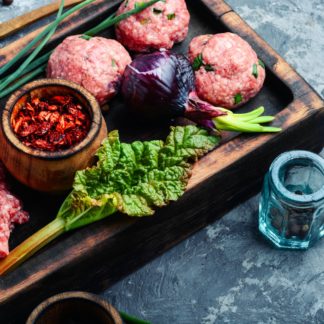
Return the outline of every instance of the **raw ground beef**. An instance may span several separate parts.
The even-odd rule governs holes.
[[[52,78],[59,78],[71,81],[81,85],[94,95],[101,105],[105,103],[115,96],[118,91],[122,74],[126,66],[131,62],[131,58],[126,49],[119,43],[115,40],[98,37],[93,37],[89,40],[82,39],[79,35],[74,35],[66,38],[60,45],[56,47],[49,60],[47,68],[47,77]]]
[[[257,94],[262,87],[265,77],[265,70],[260,63],[255,52],[248,43],[236,34],[228,33],[221,33],[214,35],[204,35],[196,37],[191,41],[188,54],[190,62],[194,64],[201,59],[202,63],[199,68],[195,73],[196,79],[196,90],[199,97],[217,106],[228,108],[234,108],[246,102]]]
[[[15,197],[11,194],[6,183],[5,178],[5,171],[1,162],[0,165],[0,259],[8,255],[9,251],[8,241],[10,236],[10,233],[13,229],[15,224],[22,224],[28,221],[29,217],[28,213],[22,210],[22,205],[20,201]]]
[[[167,0],[164,2],[160,1],[136,15],[133,15],[125,20],[121,21],[116,27],[116,34],[117,38],[124,46],[133,51],[140,52],[147,52],[152,50],[171,49],[175,43],[183,41],[187,36],[190,17],[186,4],[184,0]],[[121,14],[134,8],[134,7],[138,0],[128,0],[130,1],[123,2],[119,8],[118,14]],[[149,2],[147,0],[142,2]]]

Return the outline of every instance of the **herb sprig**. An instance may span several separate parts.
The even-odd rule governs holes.
[[[202,53],[201,53],[197,55],[194,60],[192,66],[195,72],[196,71],[197,71],[203,66],[207,72],[214,71],[214,69],[211,64],[206,64],[204,63]]]
[[[41,42],[33,51],[21,65],[20,68],[8,76],[1,79],[0,82],[0,99],[8,95],[27,82],[45,72],[46,67],[46,63],[52,52],[50,51],[36,59],[36,57],[43,48],[54,33],[60,22],[73,13],[82,8],[95,1],[96,0],[86,0],[62,14],[58,15],[56,19],[50,24],[38,35],[20,52],[11,60],[0,68],[0,76],[2,76],[34,47],[37,43]],[[140,12],[158,2],[163,0],[150,0],[152,1],[136,3],[135,8],[117,16],[114,14],[110,16],[96,26],[85,32],[81,37],[85,39],[90,39],[91,37],[129,17]],[[64,6],[64,0],[61,1],[61,6]]]

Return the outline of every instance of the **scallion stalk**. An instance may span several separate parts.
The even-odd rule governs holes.
[[[43,65],[51,55],[52,51],[49,52],[34,60],[35,57],[43,47],[44,45],[40,44],[34,51],[38,51],[34,56],[32,52],[33,56],[23,68],[20,68],[7,78],[0,80],[0,98],[2,98],[14,91],[26,82],[27,82],[37,75],[38,75],[45,71],[46,65]],[[125,19],[132,15],[136,14],[159,1],[164,1],[162,0],[153,0],[145,3],[138,3],[136,7],[133,9],[120,15],[113,14],[96,26],[85,32],[81,37],[88,39],[100,32]],[[51,32],[64,18],[94,1],[95,0],[87,0],[69,10],[59,18],[58,18],[43,31],[27,46],[9,62],[0,68],[0,75],[7,71],[12,66],[24,55],[39,41],[47,34]],[[7,85],[17,80],[20,79],[5,90],[4,89]],[[29,72],[31,72],[27,77],[19,79],[24,74]],[[46,43],[50,37],[46,37],[47,39]],[[42,48],[38,48],[42,45]]]
[[[0,68],[0,75],[4,74],[7,70],[11,67],[31,49],[51,31],[54,27],[54,26],[62,21],[67,17],[76,11],[82,8],[95,1],[96,0],[85,0],[85,1],[75,6],[67,11],[49,25],[39,34],[21,51],[11,60]]]
[[[161,0],[150,0],[152,1],[144,2],[139,2],[135,7],[135,8],[117,16],[113,15],[108,18],[98,25],[84,33],[84,35],[88,36],[92,36],[97,34],[108,27],[109,27],[118,23],[123,20],[128,18],[132,15],[136,14],[151,6]]]
[[[121,317],[126,323],[131,324],[150,324],[150,322],[143,320],[137,318],[126,313],[122,311],[119,311],[119,313]]]
[[[13,84],[0,93],[0,99],[8,95],[14,91],[18,88],[25,84],[36,77],[42,74],[46,68],[46,64],[44,64],[23,77],[19,79]]]
[[[19,75],[24,72],[25,68],[30,64],[43,48],[47,43],[50,38],[52,37],[56,30],[59,23],[58,21],[62,15],[62,13],[64,6],[64,0],[62,0],[58,11],[56,20],[54,21],[57,22],[53,24],[52,28],[41,42],[35,49],[20,66],[14,73],[8,76],[4,81],[0,83],[0,91],[4,89],[8,85],[17,78],[16,75]]]
[[[280,132],[281,128],[259,125],[261,124],[270,122],[274,120],[274,116],[261,116],[264,112],[264,107],[260,107],[250,112],[241,114],[235,114],[231,111],[226,109],[220,108],[221,110],[225,111],[228,115],[216,117],[213,119],[216,129],[221,131],[248,132],[258,132],[262,133],[273,132]]]

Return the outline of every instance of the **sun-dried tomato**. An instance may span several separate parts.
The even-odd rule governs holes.
[[[86,136],[90,128],[90,118],[89,114],[75,98],[69,95],[61,96],[56,95],[48,98],[33,98],[26,102],[24,106],[19,110],[12,122],[12,129],[20,141],[29,147],[46,151],[60,151],[71,147],[81,142]]]

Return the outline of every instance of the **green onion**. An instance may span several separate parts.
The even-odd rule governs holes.
[[[172,13],[167,15],[168,20],[172,20],[176,17],[175,13]]]
[[[133,324],[150,324],[150,322],[144,320],[138,319],[133,316],[127,314],[127,313],[120,311],[119,312],[119,313],[121,317],[126,323]]]
[[[145,2],[136,2],[134,6],[134,9],[137,9],[145,4]]]
[[[220,109],[228,114],[224,116],[215,117],[213,120],[215,126],[218,130],[222,131],[249,132],[259,132],[263,133],[272,132],[280,132],[281,130],[280,128],[260,125],[261,124],[270,122],[274,120],[274,116],[261,116],[264,112],[264,107],[260,107],[250,112],[242,114],[235,114],[231,111],[226,109]]]
[[[203,60],[202,53],[200,53],[194,60],[192,66],[195,71],[199,70],[200,68],[203,64]]]
[[[49,51],[49,52],[43,55],[36,59],[30,64],[26,67],[23,73],[25,74],[37,68],[45,63],[47,63],[48,60],[53,51]]]
[[[258,78],[258,71],[257,64],[253,64],[252,71],[252,75],[256,78]]]
[[[113,25],[117,24],[121,21],[125,19],[126,19],[132,15],[136,14],[151,6],[161,0],[151,0],[151,1],[140,3],[135,3],[137,4],[134,9],[131,10],[117,16],[113,15],[104,20],[102,23],[84,33],[84,35],[88,36],[92,36],[104,30]]]
[[[205,66],[204,64],[204,67],[207,72],[214,71],[214,69],[210,64],[206,64]]]
[[[260,66],[264,69],[265,69],[265,65],[262,60],[259,59],[258,62]]]
[[[76,11],[95,1],[96,0],[86,0],[67,11],[57,19],[48,26],[29,43],[24,49],[20,52],[11,60],[6,64],[0,68],[0,76],[4,73],[12,66],[22,57],[36,44],[54,28],[54,26]]]
[[[6,78],[0,80],[0,99],[14,91],[26,82],[32,79],[31,75],[35,76],[40,74],[45,71],[47,65],[43,65],[51,55],[52,51],[51,51],[31,62],[28,57],[28,65],[24,64],[24,69],[20,68]],[[110,16],[93,28],[84,33],[81,37],[85,39],[90,39],[92,35],[96,34],[127,18],[132,15],[138,13],[159,1],[165,1],[163,0],[152,0],[148,2],[137,4],[136,8],[117,16],[114,14]],[[46,35],[48,35],[53,29],[57,27],[57,24],[69,15],[80,9],[86,5],[96,0],[87,0],[69,10],[58,18],[51,24],[17,55],[9,62],[0,68],[0,75],[9,69],[14,64],[34,45]],[[3,90],[9,83],[18,79],[19,80],[5,90]],[[32,73],[22,79],[19,79],[22,75],[32,71]],[[36,67],[38,70],[33,71]],[[37,47],[35,51],[39,48]]]
[[[0,93],[0,99],[3,98],[8,95],[14,91],[18,88],[25,84],[36,77],[40,75],[44,72],[46,68],[46,63],[23,77],[17,80],[17,81]]]
[[[27,58],[20,66],[17,70],[2,82],[1,81],[0,87],[0,91],[2,90],[9,84],[16,79],[16,75],[19,75],[24,72],[25,69],[31,62],[39,53],[53,35],[57,29],[58,23],[55,23],[50,31],[42,41],[37,47]],[[58,11],[56,21],[60,18],[64,7],[64,0],[62,0]]]
[[[163,11],[159,9],[155,8],[153,8],[153,13],[157,15],[157,14],[161,14]]]
[[[242,95],[239,93],[235,95],[234,98],[234,103],[237,104],[241,103],[243,99]]]

